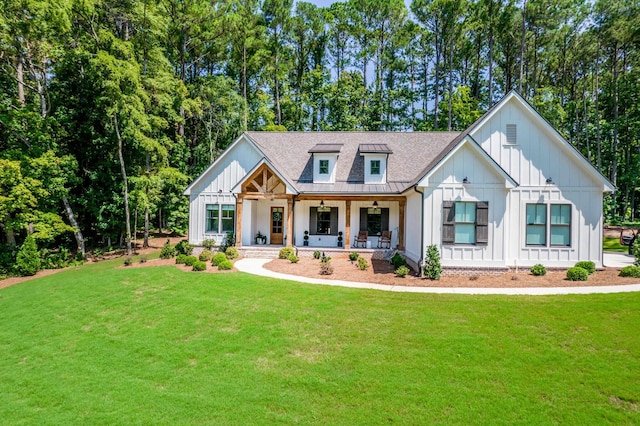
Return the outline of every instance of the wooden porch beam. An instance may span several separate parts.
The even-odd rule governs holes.
[[[351,242],[350,235],[351,235],[350,231],[351,207],[351,203],[350,199],[345,201],[346,206],[346,210],[345,237],[345,241],[344,248],[348,250],[351,246]]]
[[[406,203],[406,199],[399,202],[399,211],[398,244],[398,250],[405,250],[405,217]]]
[[[289,197],[287,201],[287,238],[286,247],[293,247],[293,213],[294,215],[293,208],[293,197]]]
[[[242,224],[243,198],[239,197],[236,202],[236,224],[235,247],[242,247]]]

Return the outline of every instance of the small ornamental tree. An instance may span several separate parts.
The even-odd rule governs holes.
[[[442,267],[440,261],[440,255],[438,249],[436,245],[429,245],[427,248],[427,255],[425,260],[424,273],[425,277],[434,280],[439,280],[441,276],[442,271]]]
[[[41,264],[40,257],[35,240],[32,235],[28,235],[19,250],[17,254],[15,268],[17,273],[22,276],[28,276],[35,275],[41,268]]]

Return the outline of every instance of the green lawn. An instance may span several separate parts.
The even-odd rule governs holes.
[[[0,290],[0,417],[2,424],[291,424],[515,424],[565,424],[640,423],[640,294],[535,297],[405,294],[298,284],[240,274],[188,274],[173,268],[114,269],[114,261],[77,268]]]
[[[619,252],[628,253],[628,247],[620,244],[619,238],[609,237],[604,237],[603,242],[603,250],[607,252]]]

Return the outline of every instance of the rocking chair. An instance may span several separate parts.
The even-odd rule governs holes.
[[[368,237],[368,231],[359,231],[358,235],[354,238],[354,242],[353,246],[358,248],[358,244],[362,244],[362,248],[366,248],[366,245]]]
[[[378,244],[377,247],[380,248],[385,248],[389,249],[391,244],[392,231],[382,231],[382,233],[378,240]],[[387,246],[385,247],[382,246]]]

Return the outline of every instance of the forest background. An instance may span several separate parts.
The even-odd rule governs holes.
[[[618,188],[606,201],[604,214],[608,222],[635,221],[638,216],[638,179],[640,175],[640,4],[635,0],[415,0],[407,6],[402,0],[350,0],[325,7],[289,0],[1,0],[0,19],[0,273],[11,270],[20,246],[36,244],[41,251],[72,251],[118,244],[130,247],[132,230],[140,230],[145,246],[150,229],[181,234],[188,230],[188,200],[181,193],[243,130],[297,131],[345,130],[414,131],[463,130],[509,90],[516,89]]]

